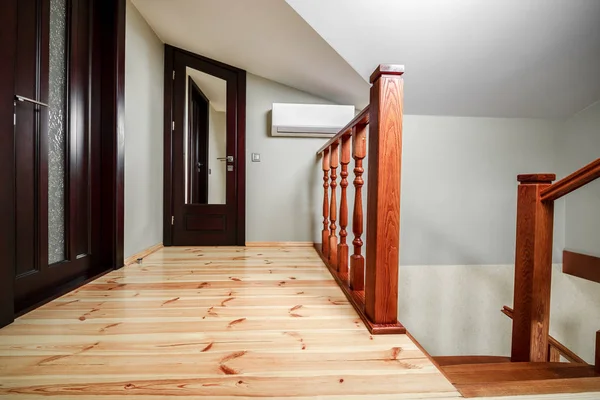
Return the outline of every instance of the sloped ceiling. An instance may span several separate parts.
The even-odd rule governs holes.
[[[379,63],[405,64],[405,112],[413,114],[474,116],[558,118],[571,116],[600,98],[600,0],[316,0],[286,0],[365,80]]]
[[[163,42],[244,69],[249,72],[340,104],[351,104],[361,108],[368,103],[369,84],[283,0],[132,0],[135,6]]]

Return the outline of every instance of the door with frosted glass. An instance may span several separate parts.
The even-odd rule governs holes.
[[[19,0],[18,5],[15,99],[15,191],[16,195],[15,280],[14,291],[16,312],[23,310],[47,298],[49,292],[77,278],[82,279],[97,266],[98,232],[100,213],[93,211],[98,208],[100,171],[99,164],[99,136],[89,122],[92,111],[89,106],[91,93],[90,77],[90,19],[89,0]]]

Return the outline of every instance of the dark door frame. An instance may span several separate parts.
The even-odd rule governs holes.
[[[194,59],[203,65],[204,72],[214,75],[220,75],[215,71],[224,70],[237,74],[237,111],[236,115],[237,143],[235,154],[236,162],[236,202],[235,206],[237,211],[236,236],[236,245],[245,246],[245,192],[246,176],[245,153],[246,119],[246,71],[169,45],[165,45],[164,102],[164,174],[163,178],[164,188],[163,221],[163,244],[170,247],[173,243],[172,218],[174,214],[173,193],[173,123],[175,118],[173,104],[175,55],[180,54]]]
[[[189,117],[191,110],[196,110],[193,106],[195,102],[194,96],[200,96],[206,104],[204,130],[205,134],[204,147],[204,178],[202,191],[200,196],[194,196],[194,192],[199,190],[198,179],[191,180],[196,183],[192,185],[192,190],[190,196],[190,203],[204,203],[208,201],[208,141],[209,119],[209,107],[210,101],[190,76],[188,79],[188,127],[189,137],[188,148],[193,149],[194,155],[188,169],[191,178],[197,169],[198,142],[197,133],[192,130],[193,126],[198,126],[198,124],[192,124],[193,119]]]
[[[90,117],[92,126],[99,130],[101,139],[101,205],[98,211],[102,213],[102,224],[99,228],[102,245],[98,255],[101,267],[68,283],[47,292],[43,300],[37,301],[25,309],[15,310],[13,285],[15,273],[15,178],[15,143],[13,122],[15,81],[14,60],[16,56],[17,14],[18,0],[3,0],[3,10],[0,14],[0,57],[3,61],[0,65],[0,167],[0,208],[2,215],[0,226],[0,327],[11,323],[16,316],[15,311],[21,314],[50,300],[64,294],[113,269],[122,267],[124,262],[123,248],[124,238],[123,222],[124,212],[124,108],[125,22],[126,0],[69,0],[73,3],[85,2],[90,7],[93,28],[90,39],[93,44],[90,51],[91,67],[88,73],[92,75]]]

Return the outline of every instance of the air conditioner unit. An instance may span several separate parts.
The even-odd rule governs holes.
[[[331,137],[337,133],[355,117],[355,107],[351,105],[302,104],[273,103],[272,108],[272,119],[271,136],[277,136],[300,137]]]

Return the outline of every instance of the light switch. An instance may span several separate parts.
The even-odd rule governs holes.
[[[251,157],[252,162],[258,162],[262,161],[260,159],[260,154],[258,153],[253,153],[252,152]]]

